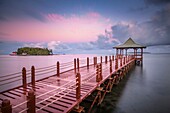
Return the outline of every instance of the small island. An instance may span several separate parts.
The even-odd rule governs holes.
[[[16,55],[20,55],[24,56],[29,55],[52,55],[53,54],[52,49],[45,48],[31,47],[25,47],[21,48],[18,48],[17,51],[16,53],[15,51]]]

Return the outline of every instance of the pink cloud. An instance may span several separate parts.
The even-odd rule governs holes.
[[[11,36],[6,38],[9,40],[28,41],[53,41],[51,40],[66,42],[83,42],[92,41],[96,40],[98,35],[104,33],[104,30],[112,23],[109,20],[98,13],[94,12],[91,12],[84,15],[76,15],[66,16],[58,14],[51,13],[49,14],[43,14],[44,18],[48,21],[45,23],[40,22],[33,20],[24,20],[12,21],[5,24],[3,25],[5,26],[0,27],[0,30],[4,31],[8,31],[10,35]]]

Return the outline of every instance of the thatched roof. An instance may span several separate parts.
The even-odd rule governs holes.
[[[133,38],[129,38],[124,44],[113,47],[114,48],[121,49],[125,49],[128,48],[126,49],[131,48],[146,48],[146,46],[143,46],[136,43],[131,39]]]

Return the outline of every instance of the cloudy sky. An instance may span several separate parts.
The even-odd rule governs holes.
[[[157,52],[170,52],[170,0],[1,0],[0,3],[0,54],[8,54],[13,51],[15,51],[19,47],[47,47],[53,50],[54,53],[67,53],[71,54],[78,53],[112,53],[114,50],[111,48],[114,46],[122,43],[130,37],[140,44],[143,44],[149,47],[144,51]]]

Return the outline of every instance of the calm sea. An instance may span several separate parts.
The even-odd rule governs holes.
[[[170,54],[146,54],[148,55],[144,55],[144,62],[142,67],[140,66],[136,66],[134,70],[131,72],[126,85],[118,102],[116,106],[116,109],[111,113],[170,113]]]
[[[144,57],[143,66],[136,66],[132,72],[131,70],[130,76],[123,91],[121,96],[117,103],[116,107],[117,108],[108,112],[119,113],[170,113],[170,54],[145,54]],[[26,67],[26,69],[30,69],[33,64],[36,68],[44,67],[56,64],[57,61],[60,61],[62,63],[66,62],[73,61],[74,58],[78,58],[85,59],[88,57],[99,56],[101,55],[65,55],[43,56],[14,56],[0,55],[0,76],[17,72],[21,72],[22,68],[22,67]],[[0,89],[3,90],[2,87]]]

